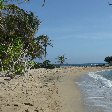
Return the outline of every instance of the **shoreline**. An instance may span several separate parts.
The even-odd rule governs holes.
[[[80,78],[85,77],[87,73],[91,72],[95,72],[98,71],[111,69],[111,66],[110,68],[108,67],[105,68],[101,67],[86,67],[88,68],[82,67],[70,67],[66,69],[66,66],[64,72],[65,73],[62,73],[64,77],[62,81],[62,82],[59,83],[58,86],[59,84],[59,89],[61,97],[62,103],[62,108],[61,112],[75,112],[73,111],[80,112],[87,112],[87,109],[85,104],[84,103],[84,97],[83,93],[80,92],[82,92],[80,86],[76,83],[79,82]]]
[[[59,94],[61,95],[62,107],[61,112],[75,112],[73,111],[80,112],[86,112],[85,110],[85,106],[84,106],[82,97],[80,89],[76,83],[74,82],[77,82],[80,78],[82,74],[78,73],[75,71],[70,71],[68,72],[67,72],[63,74],[64,76],[63,80],[60,84],[59,82],[59,89],[60,93]]]
[[[23,76],[19,77],[15,77],[15,78],[9,81],[10,80],[4,80],[4,77],[0,77],[0,92],[1,90],[0,97],[0,112],[33,112],[75,112],[86,112],[86,108],[83,101],[84,101],[81,92],[80,88],[76,82],[86,73],[94,71],[100,71],[106,69],[110,69],[112,68],[94,67],[65,67],[63,68],[57,68],[52,70],[40,69],[31,70],[28,75]]]
[[[84,102],[86,106],[87,111],[85,112],[111,112],[112,110],[111,105],[112,107],[111,103],[112,103],[111,97],[112,93],[111,95],[112,87],[112,76],[111,78],[112,73],[112,69],[104,69],[106,70],[102,69],[104,70],[99,70],[91,72],[87,75],[84,76],[86,77],[81,77],[81,78],[78,84],[79,84],[79,88],[80,87],[84,97],[82,98],[84,98]],[[110,79],[106,78],[109,77],[110,77]]]

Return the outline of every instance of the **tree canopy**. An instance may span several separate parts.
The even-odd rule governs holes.
[[[1,8],[0,15],[0,71],[3,71],[7,73],[5,74],[9,73],[14,75],[17,74],[24,74],[25,70],[30,67],[32,63],[31,61],[35,58],[42,58],[44,52],[48,52],[44,49],[45,47],[38,41],[41,38],[40,37],[35,38],[38,31],[39,26],[41,22],[40,21],[37,16],[35,16],[33,12],[28,12],[18,7],[17,5],[13,4],[7,4],[13,0],[5,1],[7,0],[2,0],[0,3],[5,3],[1,5],[5,7]],[[47,40],[49,38],[45,37],[43,37]],[[16,2],[21,1],[19,0],[15,0]],[[48,44],[47,42],[46,45]]]
[[[37,38],[38,43],[39,43],[43,46],[44,50],[44,55],[46,61],[47,50],[47,46],[49,46],[53,47],[53,46],[51,42],[51,41],[47,35],[41,35],[38,37]]]
[[[59,56],[57,56],[59,57],[55,59],[59,60],[56,62],[60,63],[60,65],[64,64],[66,59],[68,59],[63,55]]]
[[[109,63],[112,62],[112,56],[107,56],[104,60],[104,61]]]

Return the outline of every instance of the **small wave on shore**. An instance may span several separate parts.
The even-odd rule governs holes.
[[[87,112],[112,112],[112,70],[103,71],[105,70],[101,71],[93,72],[89,72],[88,74],[81,78],[80,82],[77,84],[81,87],[82,93],[83,94],[85,98],[84,97],[84,102],[87,107]]]

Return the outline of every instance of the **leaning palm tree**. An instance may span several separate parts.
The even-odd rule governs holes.
[[[44,49],[44,57],[46,61],[47,50],[47,46],[49,46],[53,47],[52,43],[51,42],[51,41],[47,35],[42,35],[36,38],[38,42],[38,44],[39,42],[41,46],[42,45]]]
[[[56,62],[60,63],[60,65],[64,64],[66,59],[68,59],[64,57],[66,56],[62,55],[61,56],[57,56],[59,57],[55,59],[59,60]]]

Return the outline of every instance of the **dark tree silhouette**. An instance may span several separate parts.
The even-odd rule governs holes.
[[[64,57],[66,56],[63,55],[61,56],[57,56],[59,57],[55,59],[59,60],[56,62],[60,63],[60,65],[64,64],[66,59],[68,59]]]
[[[110,63],[112,60],[112,56],[109,56],[105,58],[104,61]]]
[[[41,46],[42,45],[44,49],[44,55],[46,61],[47,50],[47,46],[49,46],[53,47],[52,43],[51,42],[51,41],[47,35],[42,35],[36,38],[38,42],[38,44],[39,42]]]

